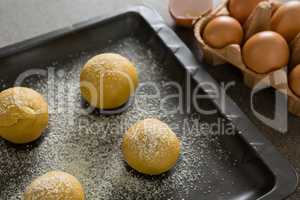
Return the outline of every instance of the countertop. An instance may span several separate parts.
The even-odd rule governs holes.
[[[191,30],[182,28],[175,28],[172,20],[168,12],[168,5],[167,1],[161,0],[112,0],[108,1],[100,0],[54,0],[50,1],[28,0],[24,1],[16,0],[0,0],[0,47],[12,44],[57,29],[68,26],[75,23],[86,20],[99,15],[104,16],[112,11],[134,4],[145,4],[150,5],[156,9],[163,17],[169,26],[173,27],[180,37],[195,51],[193,40],[191,39],[193,35]],[[228,82],[234,80],[237,84],[229,90],[229,94],[234,100],[265,135],[290,162],[300,173],[300,134],[299,132],[300,118],[290,115],[288,121],[289,129],[287,133],[283,134],[273,130],[273,129],[264,125],[258,120],[250,109],[249,102],[250,90],[243,83],[241,73],[233,67],[229,65],[224,65],[216,67],[206,66],[207,70],[219,81]],[[272,98],[271,91],[268,90],[265,98],[265,102],[261,102],[261,106],[268,105],[268,100]],[[299,186],[297,192],[287,199],[294,200],[300,200],[300,190]]]

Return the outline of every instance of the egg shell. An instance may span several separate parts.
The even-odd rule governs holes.
[[[274,14],[272,18],[272,30],[281,34],[288,42],[292,41],[295,37],[300,31],[300,2],[298,1],[291,1],[284,4],[280,7],[277,10]]]
[[[213,6],[213,4],[212,0],[183,0],[170,0],[169,5],[169,10],[170,14],[175,21],[177,25],[187,27],[192,27],[195,20],[196,20],[201,16],[206,13],[207,13],[212,10]]]
[[[211,20],[206,26],[203,33],[203,38],[206,43],[210,46],[214,48],[223,48],[231,44],[240,44],[243,38],[243,30],[239,22],[235,19],[229,16],[220,16]]]
[[[268,73],[275,70],[283,67],[287,65],[289,60],[289,47],[287,43],[283,37],[279,34],[271,31],[265,31],[256,34],[246,41],[242,51],[242,56],[245,63],[247,67],[254,71],[254,72],[263,74]]]

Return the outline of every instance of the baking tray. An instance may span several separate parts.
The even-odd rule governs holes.
[[[162,103],[164,111],[159,109],[162,99],[175,92],[173,87],[165,83],[172,81],[181,85],[186,96],[203,82],[217,83],[195,59],[190,51],[154,10],[145,6],[134,6],[105,19],[100,17],[10,46],[0,49],[0,84],[2,89],[12,86],[17,77],[38,72],[39,75],[33,75],[26,78],[22,85],[34,88],[47,97],[49,103],[50,113],[49,127],[39,141],[26,145],[15,145],[0,140],[0,199],[20,199],[25,187],[36,177],[51,170],[63,170],[76,176],[85,187],[87,199],[169,199],[234,200],[241,199],[245,200],[256,199],[271,200],[284,199],[297,188],[297,174],[293,168],[274,148],[240,110],[230,97],[226,96],[225,101],[226,111],[220,109],[223,105],[216,99],[203,99],[197,103],[207,109],[218,108],[218,113],[213,115],[203,115],[191,107],[181,113],[166,114],[164,110],[172,110],[178,103],[175,98]],[[114,52],[122,54],[136,63],[142,87],[136,93],[133,105],[123,112],[115,115],[103,115],[97,111],[87,115],[80,110],[84,107],[79,90],[79,73],[82,66],[92,56],[104,52]],[[183,142],[181,156],[177,164],[170,172],[154,177],[141,175],[128,167],[122,159],[120,144],[122,135],[131,124],[146,117],[156,117],[169,124]],[[235,128],[234,135],[220,134],[220,130],[200,128],[194,125],[205,125],[212,128],[217,123]],[[150,81],[155,82],[161,96],[155,97],[157,91],[151,85],[145,86]],[[199,95],[209,94],[211,90],[202,85]],[[186,98],[183,105],[189,105],[190,99]],[[145,99],[145,95],[154,95],[152,99]]]

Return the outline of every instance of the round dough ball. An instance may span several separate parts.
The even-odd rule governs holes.
[[[175,165],[180,153],[180,142],[173,131],[168,127],[168,125],[156,119],[145,119],[134,124],[125,134],[123,138],[122,149],[123,154],[124,158],[130,166],[139,172],[144,174],[151,175],[158,175],[167,171]]]
[[[15,87],[2,91],[0,94],[0,136],[5,139],[13,143],[22,144],[31,142],[35,140],[40,137],[43,131],[47,127],[48,121],[48,106],[42,95],[35,91],[31,89],[23,87]]]
[[[24,195],[24,200],[85,200],[83,188],[78,180],[73,176],[67,173],[59,171],[53,171],[47,173],[44,175],[39,177],[32,182],[26,189]]]
[[[239,44],[242,42],[243,36],[243,30],[239,22],[235,19],[229,16],[220,16],[211,20],[206,26],[203,33],[203,38],[206,43],[210,46],[214,48],[223,48],[229,45],[234,44]]]
[[[128,59],[117,54],[109,53],[104,53],[106,54],[101,54],[94,57],[87,62],[81,72],[80,77],[80,87],[81,93],[83,97],[88,103],[94,107],[101,109],[112,109],[117,108],[121,106],[127,102],[129,98],[134,92],[138,84],[138,77],[136,67]]]

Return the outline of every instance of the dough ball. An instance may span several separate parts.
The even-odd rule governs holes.
[[[94,57],[87,62],[83,68],[80,75],[80,87],[81,93],[84,99],[91,105],[97,108],[102,109],[112,109],[117,108],[121,106],[127,102],[129,98],[134,92],[138,84],[138,77],[137,73],[136,68],[128,59],[117,54],[109,53],[104,53],[106,54],[101,54]]]
[[[31,89],[23,87],[15,87],[2,91],[0,94],[0,136],[5,139],[13,143],[22,144],[31,142],[35,140],[40,137],[43,131],[47,127],[48,121],[48,106],[42,95],[35,91]]]
[[[24,200],[85,200],[83,188],[78,180],[73,176],[67,173],[59,171],[53,171],[47,173],[44,175],[39,177],[32,182],[26,189],[24,195]]]
[[[123,138],[122,149],[123,154],[124,158],[130,166],[139,172],[149,175],[158,175],[167,171],[175,165],[180,153],[180,142],[173,131],[168,127],[168,125],[156,119],[145,119],[134,124],[125,134]]]

